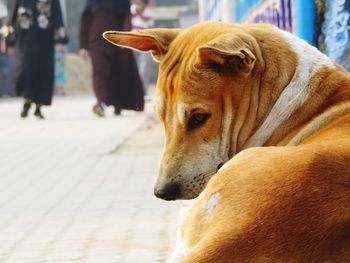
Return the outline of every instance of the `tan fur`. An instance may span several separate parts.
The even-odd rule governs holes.
[[[180,261],[184,263],[209,262],[221,263],[238,262],[279,262],[283,263],[294,262],[350,262],[350,171],[349,140],[340,139],[329,143],[296,147],[277,147],[255,148],[244,151],[228,162],[210,181],[208,185],[189,212],[183,224],[182,231],[183,241],[190,252]],[[210,219],[204,219],[205,205],[210,196],[218,192],[221,194],[221,201]],[[349,128],[345,132],[350,132]]]
[[[155,189],[156,195],[168,200],[198,198],[185,219],[182,228],[182,253],[175,257],[186,263],[205,262],[350,262],[350,78],[347,72],[320,53],[299,40],[271,26],[246,24],[242,25],[208,22],[183,30],[152,29],[134,33],[106,32],[104,37],[115,44],[143,51],[150,51],[160,62],[160,71],[157,86],[156,111],[164,125],[166,140],[158,180]],[[208,119],[198,127],[191,128],[191,120],[199,114],[208,114]],[[164,190],[176,185],[170,194]],[[226,164],[216,173],[222,163]]]

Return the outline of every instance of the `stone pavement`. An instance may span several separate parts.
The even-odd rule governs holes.
[[[36,263],[53,262],[92,262],[96,263],[113,262],[147,263],[164,262],[174,244],[177,217],[180,204],[167,202],[156,199],[153,195],[153,185],[157,171],[162,145],[162,131],[158,122],[153,119],[151,113],[123,112],[123,116],[115,117],[110,110],[106,119],[97,119],[90,111],[93,100],[92,96],[74,96],[62,98],[56,98],[52,107],[43,109],[47,120],[37,120],[33,118],[22,120],[18,117],[22,101],[18,99],[0,99],[0,262]]]

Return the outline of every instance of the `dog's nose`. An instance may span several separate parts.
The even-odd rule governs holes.
[[[163,185],[165,186],[159,189],[156,188],[154,191],[155,196],[161,199],[167,200],[168,201],[172,200],[176,200],[180,193],[180,188],[178,184],[174,183],[169,183],[165,185]]]

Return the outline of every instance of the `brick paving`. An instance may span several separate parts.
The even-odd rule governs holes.
[[[157,171],[162,145],[162,133],[159,123],[154,120],[149,110],[145,113],[125,112],[119,117],[113,116],[111,108],[106,119],[100,119],[92,115],[90,110],[93,100],[91,96],[75,96],[55,99],[52,107],[42,109],[47,120],[37,120],[32,117],[22,120],[18,117],[21,104],[19,99],[0,99],[0,262],[38,263],[51,262],[92,262],[96,263],[111,262],[153,263],[164,262],[174,244],[179,204],[166,202],[156,199],[153,195],[153,185]]]

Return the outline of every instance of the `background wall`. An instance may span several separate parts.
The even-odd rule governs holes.
[[[281,28],[297,35],[316,47],[350,71],[350,37],[349,33],[350,25],[350,0],[199,0],[199,14],[202,21],[207,20],[232,21],[226,17],[232,17],[234,22],[243,22],[266,23],[273,24]]]
[[[350,70],[350,39],[349,35],[350,15],[349,16],[350,9],[350,0],[325,0],[325,7],[324,20],[321,26],[321,30],[319,38],[319,46],[322,51],[342,65],[348,70]]]

